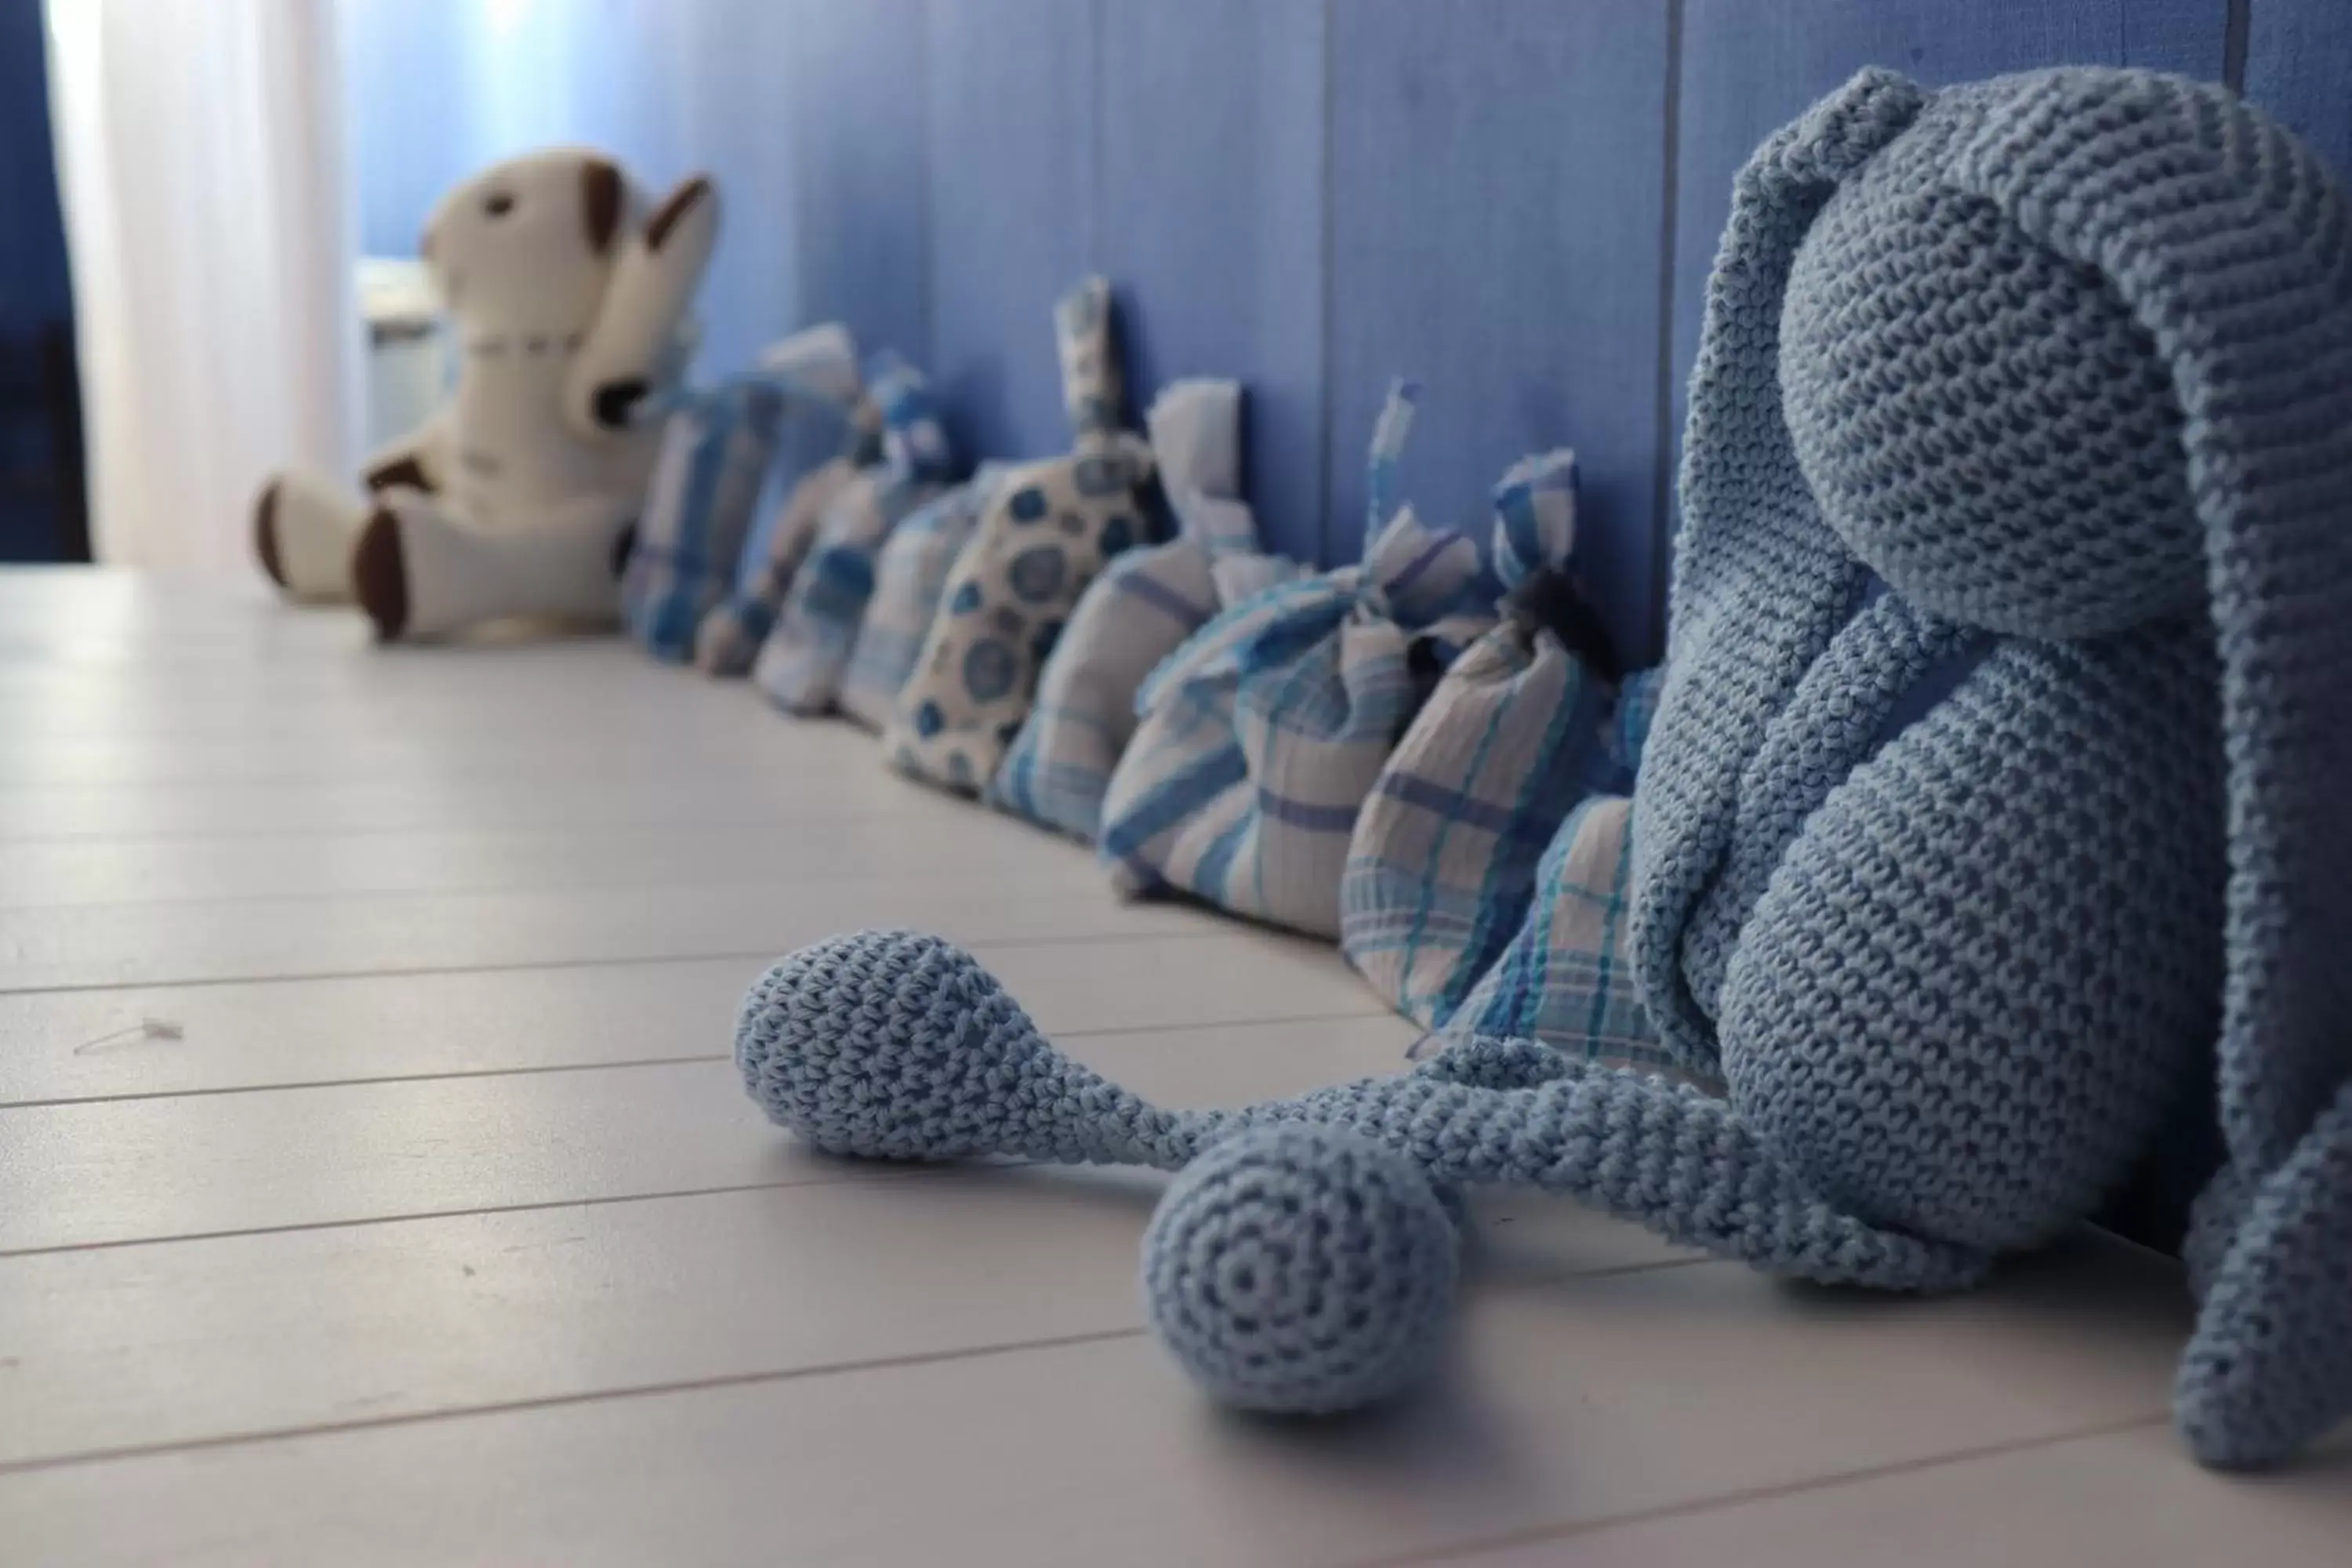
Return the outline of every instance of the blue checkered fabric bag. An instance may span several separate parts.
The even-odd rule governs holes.
[[[1640,1000],[1628,952],[1632,800],[1622,795],[1592,795],[1577,804],[1558,829],[1537,870],[1529,912],[1502,952],[1456,1008],[1442,1033],[1415,1049],[1472,1035],[1536,1040],[1578,1058],[1666,1071],[1675,1068]]]
[[[936,407],[920,374],[900,362],[886,359],[870,376],[871,396],[881,416],[884,460],[858,474],[825,510],[808,560],[793,579],[785,603],[753,666],[752,679],[779,707],[798,714],[814,716],[832,710],[875,584],[876,558],[889,534],[904,519],[943,492],[950,466],[949,447]]]
[[[1398,382],[1376,429],[1371,461],[1372,531],[1359,564],[1272,587],[1223,611],[1154,671],[1139,698],[1140,725],[1112,776],[1102,816],[1101,853],[1123,891],[1175,889],[1253,918],[1327,937],[1339,935],[1340,884],[1356,816],[1428,689],[1429,679],[1494,622],[1467,600],[1480,566],[1475,543],[1461,535],[1425,528],[1396,498],[1396,461],[1410,426],[1415,388]]]
[[[1251,590],[1306,569],[1286,563],[1252,574],[1242,563],[1261,561],[1255,516],[1238,496],[1241,486],[1241,386],[1229,381],[1174,382],[1156,399],[1146,422],[1162,488],[1178,520],[1178,538],[1115,556],[1080,597],[1039,678],[1036,699],[989,788],[988,799],[1003,808],[1089,842],[1096,837],[1109,775],[1136,728],[1136,697],[1149,673],[1224,605],[1216,565],[1227,562],[1226,583]]]
[[[1524,459],[1496,485],[1493,552],[1496,574],[1506,588],[1504,620],[1470,647],[1446,672],[1387,761],[1355,824],[1341,889],[1340,938],[1349,961],[1391,1006],[1427,1027],[1442,1026],[1522,925],[1546,846],[1576,801],[1615,781],[1611,739],[1616,665],[1598,620],[1571,581],[1577,473],[1574,454],[1564,449]]]
[[[967,482],[940,495],[909,515],[888,535],[876,560],[875,584],[842,679],[837,700],[841,713],[871,731],[880,731],[888,721],[899,693],[914,669],[956,561],[1012,468],[1008,464],[984,463]]]
[[[730,595],[788,412],[836,419],[846,405],[838,359],[847,340],[842,329],[828,326],[797,335],[772,348],[757,368],[705,388],[676,388],[646,405],[645,417],[666,417],[662,444],[624,574],[620,594],[625,626],[656,658],[683,661],[693,655],[699,623]],[[847,392],[855,394],[855,363],[850,364]]]

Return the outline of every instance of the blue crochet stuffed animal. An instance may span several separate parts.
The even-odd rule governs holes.
[[[785,960],[746,999],[736,1052],[749,1088],[774,1118],[827,1151],[929,1161],[992,1153],[1177,1170],[1145,1240],[1150,1318],[1182,1365],[1220,1398],[1264,1409],[1334,1410],[1381,1396],[1421,1373],[1440,1342],[1456,1273],[1455,1188],[1503,1183],[1571,1195],[1685,1243],[1793,1277],[1921,1292],[1961,1289],[2155,1176],[2200,1187],[2182,1247],[2201,1310],[2176,1388],[2179,1425],[2199,1458],[2237,1468],[2284,1458],[2352,1409],[2352,836],[2340,805],[2352,752],[2352,207],[2306,149],[2222,89],[2143,73],[2066,68],[1932,92],[1868,71],[1766,143],[1742,173],[1711,287],[1687,437],[1668,673],[1635,795],[1633,953],[1645,1005],[1679,1066],[1722,1095],[1512,1042],[1468,1040],[1412,1072],[1228,1112],[1156,1110],[1057,1055],[969,957],[904,932],[841,937]]]

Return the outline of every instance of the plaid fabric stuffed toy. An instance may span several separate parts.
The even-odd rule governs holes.
[[[1008,465],[992,462],[982,465],[970,480],[933,499],[904,520],[884,543],[875,564],[875,585],[842,679],[837,700],[842,714],[870,730],[880,731],[888,722],[898,695],[913,670],[944,595],[952,567],[1011,470]]]
[[[1179,538],[1132,551],[1110,562],[1083,595],[1040,677],[1035,703],[988,790],[992,804],[1085,840],[1095,838],[1110,773],[1136,726],[1136,696],[1150,671],[1216,613],[1222,603],[1213,567],[1220,560],[1255,558],[1259,547],[1254,515],[1240,499],[1242,388],[1232,381],[1192,380],[1171,384],[1155,402],[1146,420],[1161,485],[1179,521]]]
[[[900,772],[975,795],[992,780],[1031,706],[1039,673],[1082,592],[1108,560],[1144,540],[1139,488],[1151,472],[1151,454],[1142,439],[1115,428],[1120,381],[1112,338],[1108,284],[1099,278],[1088,279],[1057,303],[1055,317],[1066,408],[1078,436],[1070,457],[1024,467],[1010,476],[951,572],[945,600],[886,731],[886,752]]]
[[[1524,920],[1503,951],[1443,1024],[1440,1040],[1478,1036],[1536,1039],[1575,1057],[1667,1071],[1673,1063],[1642,1005],[1628,952],[1631,799],[1621,795],[1590,795],[1576,805],[1558,829],[1534,874],[1534,894]]]
[[[694,661],[698,668],[716,677],[740,677],[746,674],[774,623],[793,577],[807,554],[824,513],[855,480],[860,468],[879,458],[878,433],[870,432],[862,419],[853,424],[850,438],[856,449],[824,462],[795,480],[779,501],[760,561],[734,595],[705,615],[697,631]]]
[[[754,664],[753,679],[771,699],[788,711],[809,716],[831,710],[875,582],[876,555],[898,522],[942,492],[950,460],[944,431],[921,374],[903,363],[889,360],[877,366],[872,381],[874,401],[881,415],[884,454],[881,463],[861,470],[825,510],[809,561],[792,579],[785,603]]]
[[[1508,942],[1526,915],[1544,849],[1575,802],[1614,780],[1609,733],[1616,664],[1599,620],[1568,575],[1575,533],[1575,456],[1565,449],[1527,458],[1508,471],[1495,490],[1494,565],[1507,590],[1504,620],[1452,665],[1389,759],[1355,823],[1341,892],[1341,942],[1350,963],[1394,1008],[1427,1027],[1441,1027]]]
[[[1411,421],[1415,388],[1398,382],[1377,426],[1372,455],[1371,516],[1386,522],[1370,535],[1360,564],[1274,586],[1218,616],[1152,673],[1138,700],[1142,720],[1106,793],[1101,848],[1118,887],[1133,893],[1169,886],[1251,917],[1327,937],[1339,934],[1339,889],[1356,816],[1427,689],[1428,676],[1492,625],[1492,616],[1464,608],[1479,565],[1475,543],[1461,535],[1425,529],[1408,507],[1395,505],[1395,463]]]
[[[673,392],[653,406],[668,414],[662,447],[622,579],[624,624],[658,658],[682,661],[693,654],[698,624],[732,585],[758,500],[774,458],[788,408],[831,412],[848,406],[857,392],[854,352],[845,329],[827,325],[797,334],[770,348],[756,369],[706,389]]]

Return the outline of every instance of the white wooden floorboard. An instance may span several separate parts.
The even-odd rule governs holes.
[[[617,639],[379,650],[350,613],[289,611],[265,595],[109,573],[0,572],[0,1563],[2341,1563],[2352,1435],[2302,1475],[2247,1484],[2195,1472],[2163,1426],[2187,1306],[2176,1266],[2106,1242],[2010,1270],[1980,1296],[1928,1303],[1784,1288],[1556,1201],[1517,1194],[1476,1199],[1457,1354],[1434,1387],[1399,1408],[1341,1423],[1255,1423],[1214,1412],[1167,1366],[1140,1324],[1135,1253],[1158,1177],[1035,1169],[880,1170],[807,1155],[746,1101],[726,1056],[741,989],[781,951],[842,926],[907,922],[965,939],[1071,1052],[1164,1104],[1222,1104],[1398,1067],[1412,1037],[1325,946],[1112,897],[1086,851],[890,775],[872,739],[842,723],[787,721],[750,689],[656,665]]]
[[[762,823],[757,826],[555,828],[516,826],[474,830],[410,828],[278,837],[249,835],[0,841],[0,910],[97,904],[642,887],[665,884],[793,886],[982,873],[1018,882],[1108,888],[1091,850],[1002,816],[951,807],[908,816]]]
[[[193,984],[359,973],[782,953],[845,929],[923,929],[967,944],[1157,936],[1171,942],[1224,931],[1227,923],[1180,903],[1121,901],[1085,868],[1066,866],[1007,879],[979,872],[909,880],[669,886],[511,893],[427,894],[0,911],[0,992]]]
[[[0,994],[0,1104],[194,1093],[288,1085],[559,1068],[727,1054],[743,991],[781,951],[747,956],[605,966],[549,967]],[[1156,935],[1072,942],[981,942],[976,949],[1049,1037],[1352,1016],[1388,1068],[1412,1037],[1328,947],[1220,926],[1175,942]]]
[[[1385,1562],[1948,1455],[2158,1418],[2181,1317],[2156,1269],[2084,1268],[2080,1258],[1968,1303],[1867,1302],[1782,1290],[1740,1267],[1713,1263],[1475,1289],[1449,1374],[1419,1399],[1367,1418],[1325,1425],[1246,1421],[1209,1410],[1140,1335],[429,1420],[0,1476],[0,1521],[57,1560],[127,1563],[166,1548],[186,1563],[277,1562],[295,1549],[341,1563],[756,1563],[1292,1564]],[[1080,1257],[1098,1237],[1073,1215],[1054,1323],[1115,1321],[1107,1272],[1099,1320],[1068,1302],[1097,1287]],[[917,1268],[906,1248],[826,1236],[827,1268]],[[934,1194],[930,1179],[806,1196],[897,1205]],[[1931,1545],[1905,1541],[1899,1561],[1935,1562]],[[1104,1224],[1098,1241],[1113,1253],[1129,1226]]]
[[[2341,1443],[2290,1473],[2252,1481],[2203,1472],[2187,1460],[2167,1423],[2155,1424],[1928,1465],[1895,1465],[1844,1481],[1447,1558],[1461,1568],[1655,1568],[1661,1564],[1738,1563],[1740,1568],[1822,1568],[1822,1564],[1930,1562],[1941,1568],[2010,1568],[2046,1563],[2079,1568],[2198,1568],[2231,1563],[2252,1568],[2341,1568],[2352,1540],[2352,1442]]]
[[[0,1258],[0,1343],[27,1346],[6,1373],[11,1398],[0,1411],[0,1466],[733,1377],[814,1371],[1141,1328],[1137,1248],[1160,1179],[1145,1173],[835,1166],[799,1185],[417,1219]],[[1552,1282],[1601,1271],[1693,1262],[1642,1232],[1554,1205],[1543,1215],[1488,1205],[1478,1220],[1510,1268]],[[818,1161],[784,1152],[778,1159],[813,1169]]]
[[[0,1217],[0,1260],[15,1252],[716,1188],[836,1181],[866,1167],[812,1158],[772,1129],[745,1095],[731,1060],[711,1059],[560,1072],[445,1078],[10,1108],[0,1111],[0,1184],[12,1197]],[[1353,1019],[1072,1038],[1071,1051],[1139,1091],[1178,1105],[1286,1093],[1396,1068],[1414,1032],[1397,1019]]]

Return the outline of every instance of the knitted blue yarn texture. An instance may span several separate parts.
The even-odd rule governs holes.
[[[2226,1145],[2184,1247],[2201,1310],[2175,1391],[2179,1427],[2201,1461],[2235,1468],[2286,1458],[2352,1410],[2352,834],[2334,803],[2352,768],[2352,206],[2306,149],[2223,89],[2141,72],[2063,68],[1932,92],[1869,70],[1769,141],[1743,170],[1713,277],[1691,398],[1667,672],[1636,789],[1633,951],[1644,998],[1669,1049],[1725,1096],[1568,1060],[1526,1042],[1465,1041],[1413,1071],[1223,1113],[1155,1109],[1054,1053],[982,972],[945,943],[896,932],[838,938],[785,960],[747,998],[736,1051],[749,1087],[774,1118],[828,1150],[897,1159],[1005,1153],[1181,1169],[1150,1235],[1144,1274],[1153,1323],[1182,1364],[1223,1398],[1275,1408],[1331,1409],[1393,1388],[1433,1354],[1455,1260],[1419,1188],[1498,1182],[1571,1195],[1694,1245],[1787,1274],[1901,1289],[1952,1289],[2088,1216],[2160,1147],[2165,1121],[2202,1088]],[[1959,673],[1914,713],[1906,703],[1937,668]]]
[[[2330,805],[2352,757],[2352,237],[2344,195],[2307,149],[2222,89],[2144,73],[2068,68],[1929,93],[1868,71],[1769,142],[1743,171],[1711,284],[1687,434],[1667,680],[1637,794],[1633,947],[1645,1001],[1679,1058],[1722,1073],[1734,1110],[1829,1200],[1866,1219],[1996,1249],[2024,1246],[2076,1217],[2124,1177],[2217,1040],[2227,1165],[2200,1205],[2189,1250],[2204,1305],[2176,1395],[2183,1434],[2206,1462],[2246,1466],[2288,1454],[2352,1406],[2352,982],[2330,953],[2352,940],[2352,834]],[[1979,662],[1919,720],[1881,744],[1873,721],[1928,660],[1964,647]],[[1885,595],[1855,613],[1872,577]]]

